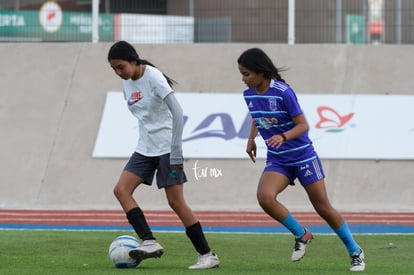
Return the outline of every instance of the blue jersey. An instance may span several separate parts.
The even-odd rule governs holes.
[[[256,126],[260,134],[265,141],[274,135],[280,134],[290,130],[295,126],[293,118],[303,113],[297,99],[296,95],[289,85],[283,82],[275,80],[271,80],[269,89],[264,94],[258,94],[255,89],[246,89],[244,92],[244,98],[252,118],[256,122]],[[299,166],[304,163],[316,159],[317,156],[307,132],[304,134],[297,138],[289,140],[283,144],[278,148],[267,146],[267,160],[274,163],[287,166]]]

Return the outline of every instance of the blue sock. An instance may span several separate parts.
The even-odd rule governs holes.
[[[346,222],[344,221],[343,225],[334,231],[339,237],[347,248],[349,255],[353,255],[354,253],[358,254],[362,251],[360,247],[355,241]]]
[[[280,222],[297,238],[301,238],[306,232],[305,233],[305,228],[299,223],[297,221],[293,216],[289,213],[287,217],[284,221]]]

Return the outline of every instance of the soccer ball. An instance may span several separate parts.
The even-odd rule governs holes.
[[[129,251],[136,248],[140,246],[140,241],[132,236],[127,235],[123,235],[114,239],[110,244],[108,254],[111,261],[117,268],[133,268],[139,265],[142,260],[136,260],[132,259],[129,255]]]

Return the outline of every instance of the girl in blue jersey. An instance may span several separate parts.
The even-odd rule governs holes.
[[[295,237],[295,244],[291,260],[298,261],[304,256],[306,247],[313,238],[312,233],[298,222],[283,204],[279,202],[277,196],[287,187],[294,184],[294,180],[298,179],[304,188],[315,210],[329,225],[344,243],[351,258],[351,271],[361,271],[365,269],[364,255],[363,251],[353,238],[346,222],[343,218],[332,206],[327,196],[324,179],[325,177],[320,160],[308,135],[309,126],[303,113],[293,90],[281,77],[278,70],[265,52],[257,48],[252,48],[243,52],[237,60],[242,80],[248,87],[244,92],[244,98],[252,118],[252,123],[246,151],[253,162],[255,162],[257,149],[255,139],[259,132],[267,146],[267,159],[265,168],[258,184],[257,197],[259,204],[266,213],[286,227]]]
[[[180,105],[176,99],[172,87],[174,81],[165,75],[149,62],[140,58],[132,45],[124,41],[118,41],[110,49],[108,55],[108,61],[117,75],[123,79],[123,91],[126,105],[139,122],[139,138],[137,147],[122,172],[113,192],[121,205],[129,222],[142,240],[142,245],[129,253],[132,258],[141,260],[154,257],[159,257],[164,253],[164,249],[157,241],[148,225],[143,212],[133,197],[135,189],[142,184],[151,185],[155,174],[158,187],[164,189],[169,205],[175,212],[182,222],[186,229],[186,233],[199,255],[198,260],[194,265],[189,266],[190,269],[207,269],[219,266],[219,260],[216,254],[212,252],[205,237],[200,223],[185,201],[183,194],[183,185],[187,180],[183,168],[182,145],[183,119],[183,113]]]

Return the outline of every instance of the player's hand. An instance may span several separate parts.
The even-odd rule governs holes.
[[[280,135],[273,135],[273,136],[266,140],[267,145],[271,147],[278,148],[285,142],[284,138]]]
[[[252,161],[254,162],[256,161],[256,157],[257,147],[255,142],[254,139],[249,139],[247,144],[246,151]]]
[[[183,170],[183,164],[173,164],[175,165],[170,165],[171,169]]]

